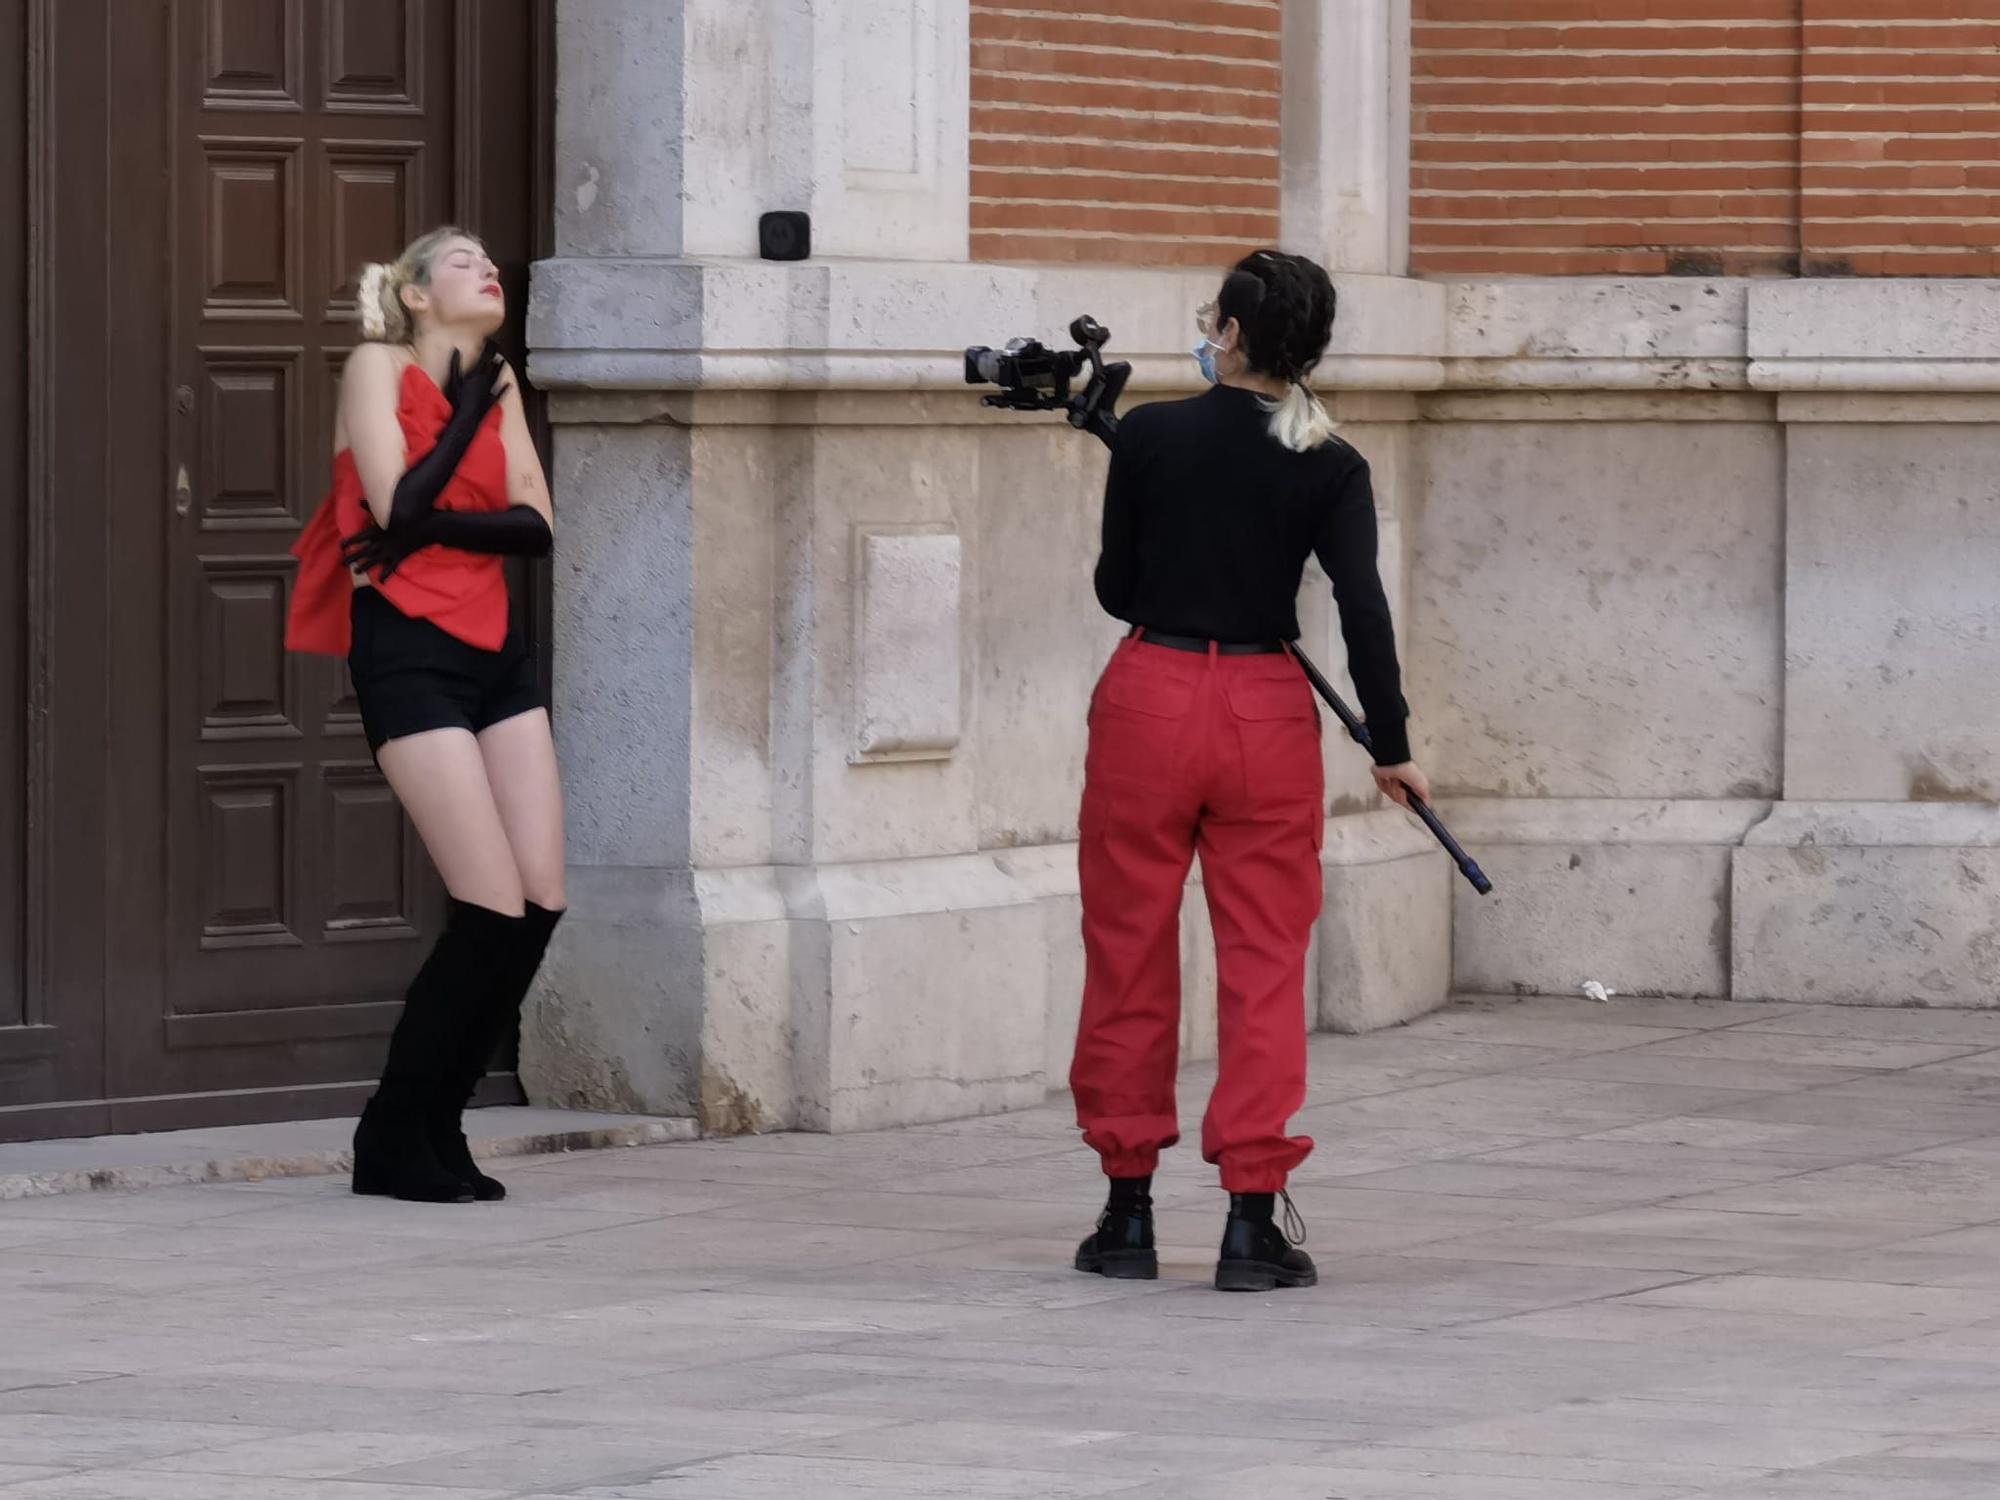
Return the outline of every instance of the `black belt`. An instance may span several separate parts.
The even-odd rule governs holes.
[[[1130,635],[1145,644],[1188,653],[1208,654],[1212,646],[1217,654],[1223,656],[1246,656],[1284,653],[1287,648],[1280,642],[1213,642],[1209,639],[1166,634],[1141,627],[1133,630]]]

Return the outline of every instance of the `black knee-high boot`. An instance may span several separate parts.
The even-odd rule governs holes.
[[[504,1184],[476,1168],[461,1127],[463,1112],[496,1052],[518,1020],[520,1009],[563,912],[528,902],[489,992],[482,998],[464,1035],[449,1085],[435,1097],[427,1120],[431,1144],[443,1168],[469,1185],[477,1201],[497,1201],[507,1196]]]
[[[427,1126],[438,1095],[454,1084],[467,1033],[475,1023],[523,920],[452,898],[446,926],[406,994],[403,1012],[393,1033],[380,1085],[363,1112],[354,1136],[353,1191],[423,1202],[462,1202],[471,1200],[472,1189],[439,1161]]]

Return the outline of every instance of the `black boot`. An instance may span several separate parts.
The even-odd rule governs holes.
[[[432,1146],[443,1167],[470,1186],[476,1201],[499,1201],[507,1196],[504,1183],[478,1170],[462,1130],[462,1113],[483,1077],[492,1058],[517,1023],[521,1005],[540,966],[551,936],[563,913],[528,902],[492,988],[475,1010],[448,1086],[435,1096],[426,1119]]]
[[[472,1188],[439,1161],[427,1126],[438,1095],[455,1081],[459,1057],[478,1005],[491,989],[521,919],[451,899],[447,924],[407,992],[403,1010],[392,1037],[380,1085],[364,1110],[354,1137],[353,1191],[423,1202],[464,1202],[472,1200]]]
[[[354,1135],[352,1189],[355,1194],[389,1196],[415,1202],[460,1203],[472,1201],[472,1189],[458,1177],[445,1169],[431,1149],[423,1119],[429,1091],[423,1084],[384,1078],[364,1108]]]
[[[1151,1176],[1142,1178],[1112,1179],[1107,1205],[1094,1232],[1081,1243],[1075,1259],[1075,1269],[1116,1279],[1157,1280],[1158,1268],[1150,1194]]]
[[[1255,1292],[1284,1287],[1304,1287],[1316,1285],[1316,1269],[1310,1257],[1299,1247],[1305,1239],[1305,1227],[1287,1192],[1284,1196],[1286,1229],[1274,1222],[1274,1194],[1232,1194],[1215,1279],[1217,1290]]]

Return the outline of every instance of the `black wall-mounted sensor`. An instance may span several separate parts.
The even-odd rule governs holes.
[[[760,256],[765,259],[775,261],[795,261],[807,259],[811,253],[811,227],[809,214],[797,211],[778,211],[762,214],[759,225]]]

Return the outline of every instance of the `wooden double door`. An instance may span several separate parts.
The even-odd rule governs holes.
[[[443,908],[428,862],[368,755],[344,664],[283,652],[293,542],[326,488],[339,366],[352,345],[355,273],[432,225],[457,222],[484,236],[504,270],[518,339],[529,263],[546,249],[552,0],[0,0],[0,696],[10,708],[0,732],[0,1139],[339,1113],[365,1094],[401,995]],[[533,635],[545,617],[532,576],[514,592]]]

